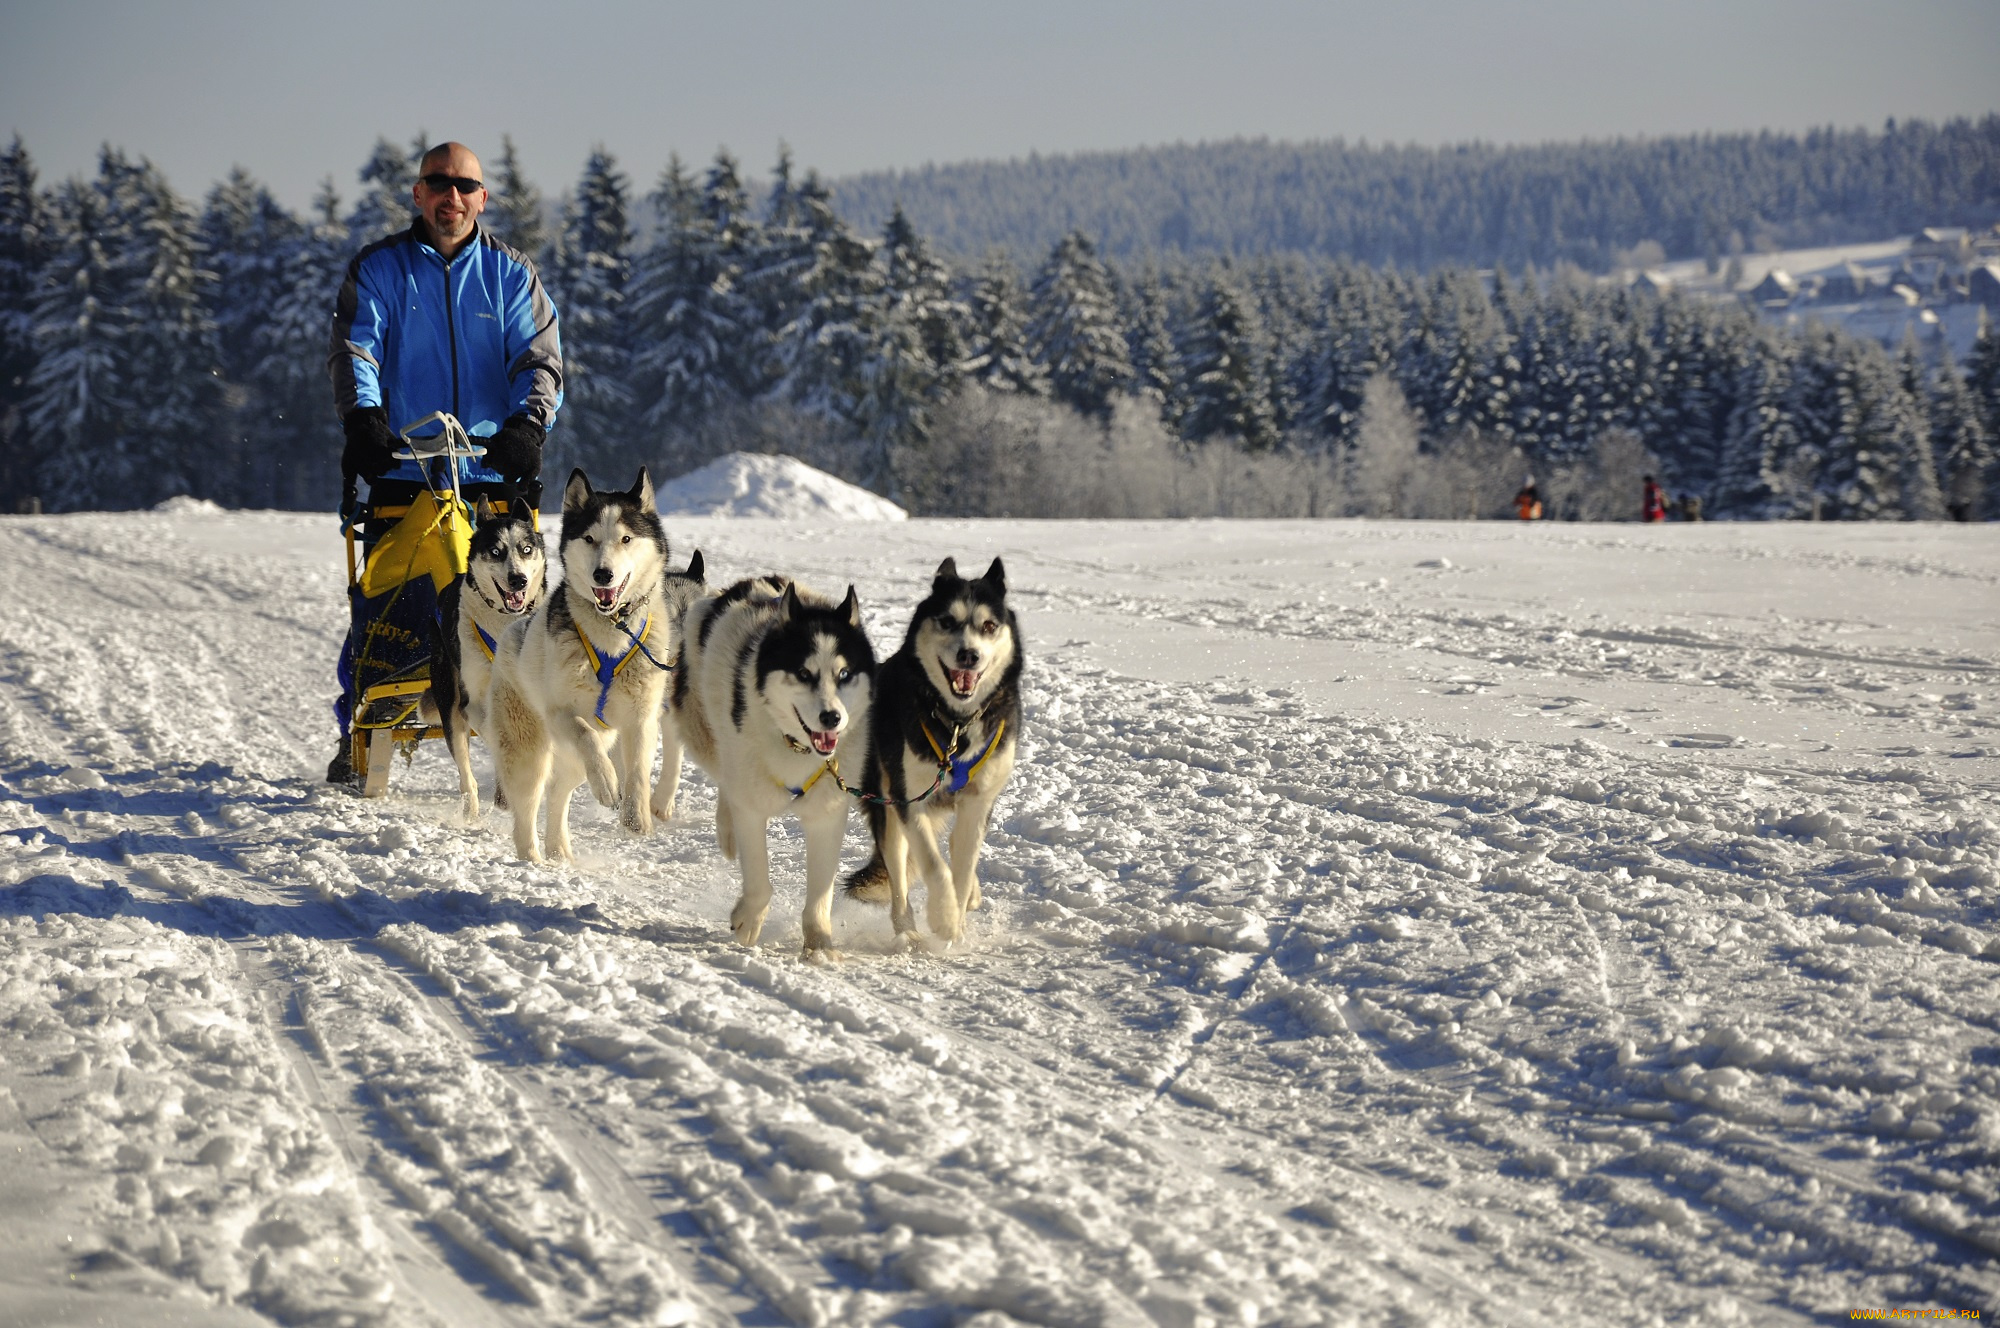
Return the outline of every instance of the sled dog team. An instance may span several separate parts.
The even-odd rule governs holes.
[[[466,818],[480,814],[468,743],[476,729],[494,750],[499,802],[511,811],[516,854],[528,861],[571,856],[567,805],[581,783],[635,835],[672,816],[684,750],[717,785],[716,838],[724,856],[739,863],[743,891],[729,922],[740,944],[755,945],[770,908],[767,823],[786,812],[799,816],[806,842],[805,951],[831,950],[831,901],[850,800],[862,802],[874,840],[872,859],[845,882],[852,897],[888,903],[897,937],[913,939],[912,868],[926,887],[928,929],[945,944],[962,940],[965,912],[981,902],[976,867],[992,806],[1012,772],[1020,726],[1021,644],[1000,558],[971,580],[945,558],[895,654],[878,663],[852,585],[838,604],[783,576],[762,576],[711,592],[699,550],[684,571],[673,573],[650,479],[643,468],[631,490],[600,491],[577,469],[563,491],[559,587],[547,594],[544,539],[518,503],[502,514],[481,499],[466,574],[441,596],[441,646],[433,659],[432,700],[458,770]],[[652,785],[652,754],[664,746],[660,784]],[[948,860],[937,841],[952,817]]]

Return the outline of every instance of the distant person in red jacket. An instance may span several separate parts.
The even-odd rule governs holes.
[[[1646,522],[1662,522],[1666,519],[1667,501],[1665,492],[1652,475],[1645,475],[1642,506],[1642,519]]]
[[[1525,481],[1523,486],[1515,496],[1515,502],[1519,519],[1526,521],[1539,520],[1543,515],[1543,505],[1539,497],[1535,480],[1530,476]]]

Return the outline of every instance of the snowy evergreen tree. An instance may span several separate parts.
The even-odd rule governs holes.
[[[965,307],[951,296],[952,277],[899,210],[893,212],[875,259],[881,271],[872,322],[873,346],[868,357],[868,389],[863,419],[857,420],[875,456],[864,464],[871,470],[886,473],[897,448],[920,446],[929,435],[930,411],[956,388],[963,378]]]
[[[1183,437],[1193,443],[1219,437],[1235,440],[1253,451],[1272,448],[1278,437],[1268,378],[1268,344],[1255,307],[1237,287],[1226,265],[1211,272],[1182,354],[1179,375],[1186,388],[1187,406],[1179,425]]]
[[[1792,371],[1785,345],[1767,332],[1750,341],[1734,369],[1729,394],[1731,409],[1724,426],[1717,469],[1709,490],[1709,514],[1757,519],[1795,514],[1789,507],[1796,495],[1788,495],[1785,464],[1798,450],[1792,423],[1784,408]]]
[[[1345,458],[1345,485],[1350,515],[1377,517],[1408,516],[1418,473],[1423,420],[1414,412],[1394,378],[1384,370],[1372,376],[1362,390],[1362,403],[1351,446]]]
[[[1128,334],[1128,352],[1132,366],[1132,394],[1151,404],[1162,421],[1177,431],[1187,405],[1179,377],[1179,353],[1174,342],[1172,317],[1164,284],[1157,270],[1148,269],[1126,287],[1127,297],[1123,320]]]
[[[1025,296],[1016,267],[1003,250],[990,251],[968,284],[966,303],[967,344],[963,368],[968,378],[990,391],[1011,392],[1033,397],[1046,397],[1050,390],[1046,370],[1033,358],[1026,337]]]
[[[56,509],[149,506],[173,494],[219,492],[228,481],[216,475],[213,444],[219,377],[212,326],[202,306],[209,275],[196,264],[198,244],[192,215],[151,164],[105,148],[95,182],[67,185],[58,195],[56,246],[36,303],[34,321],[39,361],[29,386],[29,426],[43,443],[39,469],[44,497]]]
[[[1822,514],[1839,520],[1918,519],[1938,514],[1939,502],[1929,456],[1929,442],[1917,402],[1910,397],[1896,363],[1877,344],[1835,332],[1828,333],[1832,354],[1832,433],[1821,446],[1827,461],[1819,488],[1829,501]]]
[[[1118,305],[1108,274],[1087,237],[1073,231],[1057,244],[1035,278],[1030,294],[1029,343],[1048,370],[1054,397],[1087,415],[1108,421],[1113,397],[1127,389],[1133,378],[1126,340],[1118,318]]]
[[[214,496],[230,505],[264,507],[275,504],[275,473],[283,454],[272,449],[263,425],[280,406],[266,399],[257,372],[263,354],[257,338],[292,280],[287,265],[295,260],[304,226],[239,166],[209,194],[201,221],[201,243],[208,267],[215,275],[210,304],[215,328],[224,395],[214,446]]]
[[[1971,397],[1973,410],[1990,445],[2000,452],[2000,332],[1993,329],[1982,310],[1979,333],[1965,364],[1965,386]],[[1984,510],[1989,520],[2000,516],[2000,463],[1987,468],[1988,479],[1984,500]]]
[[[1353,442],[1369,380],[1393,367],[1400,323],[1387,282],[1377,273],[1353,264],[1337,266],[1322,284],[1319,342],[1312,354],[1307,388],[1301,402],[1302,425],[1326,439],[1330,446],[1344,448]]]
[[[651,200],[659,225],[653,242],[638,261],[631,294],[634,352],[633,375],[635,401],[649,430],[691,427],[723,407],[743,400],[738,381],[743,368],[739,355],[745,338],[743,306],[702,196],[677,156],[671,159]]]
[[[1509,410],[1499,366],[1508,346],[1505,326],[1491,305],[1476,274],[1460,269],[1444,269],[1433,275],[1416,310],[1399,377],[1413,406],[1439,434],[1465,428],[1504,435],[1510,428]]]
[[[1947,512],[1957,520],[1977,520],[2000,513],[1987,512],[1984,507],[1994,461],[1992,442],[1980,421],[1975,402],[1956,366],[1947,360],[1933,377],[1928,389],[1927,410],[1931,448]]]
[[[538,264],[542,263],[548,246],[548,230],[541,192],[521,173],[516,149],[510,135],[503,135],[498,170],[491,174],[489,182],[489,203],[480,223],[504,242],[522,252]]]
[[[27,427],[26,407],[37,358],[34,333],[33,303],[49,249],[48,219],[44,202],[37,188],[35,167],[19,135],[0,157],[0,491],[16,499],[33,495],[35,452]]]
[[[266,318],[252,331],[254,362],[249,379],[256,393],[257,413],[250,422],[251,444],[267,453],[273,506],[324,511],[339,498],[339,459],[343,443],[326,368],[326,342],[329,324],[353,245],[340,215],[340,202],[330,178],[323,182],[310,211],[279,266],[279,277]]]
[[[543,471],[557,478],[579,465],[597,475],[626,465],[634,437],[632,341],[626,302],[633,269],[628,183],[611,155],[599,145],[588,158],[572,198],[566,203],[551,283],[562,326],[564,365],[564,404],[557,430],[551,432]]]
[[[357,174],[363,188],[346,222],[355,249],[408,228],[416,216],[412,192],[423,148],[420,144],[414,152],[399,147],[385,138],[378,139],[369,157]]]
[[[770,393],[782,372],[776,348],[786,327],[798,316],[805,302],[804,283],[814,264],[815,237],[810,222],[816,208],[830,211],[825,185],[811,172],[803,181],[794,181],[791,151],[781,142],[761,225],[743,239],[737,263],[740,274],[739,284],[745,303],[745,325],[737,334],[740,363],[732,381],[745,398],[756,399]]]
[[[822,419],[838,421],[860,431],[866,427],[872,370],[869,361],[876,350],[882,274],[870,242],[855,235],[837,215],[823,193],[806,198],[807,228],[813,239],[814,262],[802,281],[803,301],[798,314],[782,332],[777,348],[781,376],[772,394]],[[863,482],[886,487],[890,477],[879,472],[862,474]]]

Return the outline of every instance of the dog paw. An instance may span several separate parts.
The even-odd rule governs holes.
[[[984,901],[979,884],[975,881],[971,886],[965,898],[964,907],[967,911],[979,909]]]
[[[747,947],[753,947],[757,944],[765,918],[763,912],[759,911],[753,915],[740,904],[731,913],[730,928],[738,944]]]
[[[802,961],[823,966],[837,964],[845,960],[845,955],[833,946],[830,939],[819,941],[809,941],[803,946],[801,956]]]

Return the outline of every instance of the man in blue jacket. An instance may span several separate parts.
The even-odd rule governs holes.
[[[562,401],[562,365],[557,314],[529,257],[493,238],[477,225],[488,198],[480,162],[465,145],[448,141],[424,153],[412,195],[418,214],[410,228],[367,246],[350,262],[333,318],[329,365],[344,434],[343,473],[368,482],[371,503],[402,506],[443,475],[427,475],[421,462],[398,460],[399,431],[437,410],[450,411],[486,451],[482,458],[458,462],[461,487],[469,501],[484,493],[500,497],[512,484],[538,496],[542,444]],[[340,744],[327,776],[329,782],[352,783],[350,739],[352,640],[341,654]],[[443,426],[434,423],[419,433],[434,436]]]

